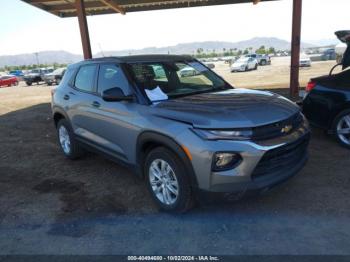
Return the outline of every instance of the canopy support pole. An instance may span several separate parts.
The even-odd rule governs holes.
[[[302,12],[302,0],[293,0],[293,18],[292,25],[291,56],[291,62],[290,85],[290,96],[295,99],[299,94],[299,62],[300,58],[301,40],[301,34]]]
[[[76,7],[79,24],[81,37],[82,45],[83,49],[84,59],[91,59],[92,57],[91,46],[90,41],[89,32],[86,15],[84,0],[76,0]]]

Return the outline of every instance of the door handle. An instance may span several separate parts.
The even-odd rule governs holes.
[[[95,101],[92,103],[92,106],[96,107],[100,107],[101,105],[99,102]]]
[[[70,98],[70,96],[66,94],[67,95],[64,95],[63,99],[65,100],[69,100]]]

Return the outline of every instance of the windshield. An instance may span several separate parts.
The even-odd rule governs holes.
[[[207,92],[217,91],[218,90],[232,88],[224,82],[221,78],[200,63],[195,61],[189,62],[168,62],[146,63],[132,63],[127,66],[138,88],[142,89],[147,93],[152,90],[158,90],[166,95],[169,99],[184,96]]]

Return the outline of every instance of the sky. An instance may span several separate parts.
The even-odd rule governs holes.
[[[140,49],[146,47],[160,47],[174,45],[181,43],[204,41],[225,41],[234,42],[249,39],[255,37],[276,37],[290,41],[291,35],[292,0],[280,0],[282,1],[264,2],[254,5],[252,3],[220,6],[201,7],[132,13],[128,13],[123,16],[118,14],[104,15],[88,17],[92,49],[93,54],[102,51],[130,49]],[[60,18],[18,0],[0,0],[0,55],[8,55],[53,50],[63,50],[77,54],[81,54],[82,50],[78,23],[77,18]],[[303,16],[302,41],[312,43],[319,40],[335,38],[334,32],[343,29],[350,29],[350,0],[303,0]]]

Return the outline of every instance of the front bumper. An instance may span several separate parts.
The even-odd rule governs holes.
[[[50,84],[55,83],[55,79],[53,78],[45,78],[44,81],[45,83]]]
[[[307,161],[307,148],[310,138],[309,124],[305,120],[302,125],[291,133],[287,135],[280,137],[260,142],[244,141],[205,141],[206,149],[200,147],[196,140],[192,137],[192,148],[198,148],[191,152],[193,156],[192,163],[198,183],[198,189],[201,191],[223,193],[234,193],[258,190],[259,191],[268,189],[288,179],[300,171]],[[240,154],[243,160],[237,167],[231,170],[219,172],[212,171],[211,166],[213,157],[216,152],[232,152]]]

